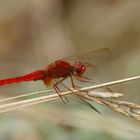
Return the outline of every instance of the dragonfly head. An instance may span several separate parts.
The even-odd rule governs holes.
[[[86,65],[78,61],[77,60],[74,64],[74,72],[76,75],[80,75],[84,74],[84,73],[86,69]]]

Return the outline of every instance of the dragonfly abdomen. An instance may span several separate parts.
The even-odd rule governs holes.
[[[45,73],[45,71],[43,70],[39,70],[34,72],[21,76],[12,78],[4,79],[0,80],[0,86],[3,85],[14,83],[16,83],[26,81],[32,81],[43,80]]]

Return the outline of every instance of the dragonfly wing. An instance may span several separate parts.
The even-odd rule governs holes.
[[[91,108],[92,109],[98,113],[101,114],[94,106],[85,99],[85,97],[79,94],[75,95],[74,94],[71,98],[70,96],[70,99],[81,104]]]
[[[91,108],[98,113],[100,114],[102,113],[98,111],[93,105],[89,103],[85,97],[81,95],[77,95],[79,99],[80,99],[83,104]]]
[[[107,48],[102,48],[102,49],[91,51],[84,54],[76,55],[69,56],[63,59],[68,60],[73,62],[76,61],[80,61],[84,63],[88,63],[94,65],[94,66],[106,61],[107,60],[111,57],[111,50],[110,50]]]
[[[103,98],[100,98],[100,102],[104,105],[105,105],[111,109],[117,112],[119,112],[119,113],[128,117],[131,117],[138,121],[140,121],[140,105],[135,104],[130,102],[125,101],[116,99],[109,99],[107,100]]]

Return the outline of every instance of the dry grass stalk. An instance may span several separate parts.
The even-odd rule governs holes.
[[[140,76],[135,76],[137,77],[133,77],[115,81],[91,86],[80,89],[81,90],[87,90],[88,92],[89,93],[81,92],[79,94],[79,91],[74,89],[71,90],[73,91],[68,91],[61,93],[62,96],[66,96],[74,94],[78,94],[87,100],[93,101],[93,100],[100,104],[101,104],[105,105],[114,110],[126,116],[128,116],[140,121],[140,106],[126,101],[120,100],[119,97],[124,96],[122,95],[124,94],[112,92],[114,93],[106,92],[96,92],[93,90],[100,88],[108,86],[122,83],[134,80],[140,79]],[[33,105],[56,99],[60,97],[56,94],[51,94],[53,95],[50,95],[28,99],[20,101],[17,101],[1,105],[0,106],[0,113],[6,112],[23,108]],[[8,100],[16,99],[22,97],[26,95],[20,95],[22,96],[18,96],[7,99]],[[37,92],[31,93],[31,95],[40,93],[44,93],[46,91],[41,91],[43,92]],[[0,101],[0,102],[5,100],[4,99]],[[46,92],[48,92],[47,90]],[[50,92],[52,92],[51,90]],[[29,93],[28,95],[30,95]]]

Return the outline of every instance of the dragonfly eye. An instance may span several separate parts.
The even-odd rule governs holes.
[[[81,75],[85,72],[86,68],[86,66],[82,63],[78,61],[77,60],[74,64],[74,68],[77,75]]]

